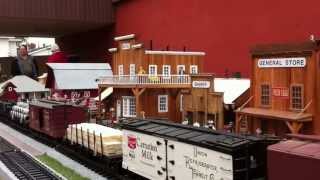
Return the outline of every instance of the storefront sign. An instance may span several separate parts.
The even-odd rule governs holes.
[[[192,87],[195,88],[209,88],[210,86],[210,82],[208,81],[193,81],[192,83]]]
[[[286,87],[275,87],[273,88],[272,89],[272,94],[274,97],[289,98],[289,89]]]
[[[298,67],[305,67],[306,63],[306,58],[304,57],[297,57],[293,58],[278,58],[260,59],[258,61],[258,67],[261,68],[281,68]]]

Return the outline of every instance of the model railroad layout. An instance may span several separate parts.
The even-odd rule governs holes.
[[[0,161],[19,179],[24,180],[34,179],[51,180],[55,180],[62,179],[51,172],[51,171],[37,161],[35,160],[29,155],[19,149],[2,138],[0,138]]]

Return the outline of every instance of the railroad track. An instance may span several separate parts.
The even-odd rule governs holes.
[[[10,120],[4,116],[0,117],[0,122],[2,122],[14,129],[25,135],[38,141],[50,147],[55,148],[59,152],[76,161],[91,170],[104,177],[109,180],[147,180],[128,171],[121,168],[121,157],[114,159],[109,159],[105,157],[95,156],[85,148],[78,145],[71,145],[67,143],[62,140],[55,140],[49,137],[44,136],[44,135],[34,131],[27,127]],[[1,148],[0,151],[1,153]]]
[[[48,169],[41,165],[37,162],[31,157],[27,154],[23,152],[19,151],[8,151],[0,154],[0,159],[13,174],[20,180],[57,180],[62,179],[52,174]]]
[[[53,173],[44,166],[35,160],[29,155],[21,151],[16,147],[4,139],[0,137],[0,160],[18,179],[25,180],[31,180],[35,179],[40,180],[55,180],[62,179],[57,176],[53,175]]]

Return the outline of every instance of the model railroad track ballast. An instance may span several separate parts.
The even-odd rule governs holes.
[[[0,161],[20,180],[41,180],[56,180],[61,179],[61,178],[55,175],[48,169],[37,161],[35,160],[29,155],[24,152],[21,151],[13,145],[8,142],[2,138],[0,138]]]

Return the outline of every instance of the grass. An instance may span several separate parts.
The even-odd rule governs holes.
[[[58,161],[51,157],[45,154],[37,157],[40,161],[48,166],[69,180],[90,180],[87,178],[83,177],[77,173],[73,170],[63,165]]]

